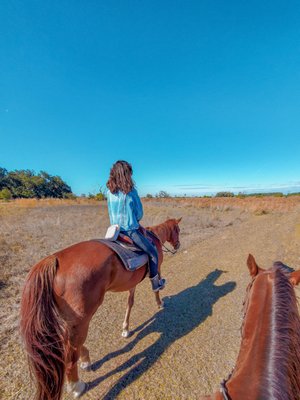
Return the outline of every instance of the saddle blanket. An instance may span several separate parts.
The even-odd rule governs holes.
[[[148,263],[148,255],[144,253],[141,249],[138,248],[133,245],[128,245],[121,242],[116,241],[112,241],[105,239],[97,239],[95,240],[104,244],[113,250],[120,258],[123,263],[125,268],[129,271],[134,271]]]

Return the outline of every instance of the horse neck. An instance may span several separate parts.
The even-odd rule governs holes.
[[[227,383],[227,387],[231,398],[236,399],[250,400],[265,399],[261,395],[261,378],[268,367],[268,358],[270,334],[272,309],[272,285],[267,283],[263,289],[259,291],[259,295],[253,291],[249,301],[243,326],[243,332],[240,350],[235,368],[231,378]]]
[[[241,346],[235,369],[227,385],[230,396],[234,399],[252,400],[276,398],[285,398],[291,400],[296,400],[300,398],[300,380],[297,371],[300,367],[300,344],[299,335],[300,323],[294,291],[290,286],[287,278],[280,276],[276,272],[268,279],[263,278],[252,292],[247,308],[244,322]]]
[[[169,226],[165,223],[163,223],[156,226],[148,228],[157,235],[161,242],[162,243],[164,243],[170,239],[170,230]]]

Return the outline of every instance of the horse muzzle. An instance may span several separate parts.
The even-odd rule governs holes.
[[[174,245],[174,249],[177,250],[180,248],[180,242],[179,241]]]

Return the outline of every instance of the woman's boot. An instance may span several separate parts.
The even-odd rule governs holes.
[[[152,286],[152,290],[155,292],[156,292],[163,289],[165,287],[166,281],[166,280],[162,278],[157,274],[157,275],[152,278],[150,278]]]

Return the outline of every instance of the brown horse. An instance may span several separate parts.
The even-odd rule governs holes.
[[[63,383],[66,376],[68,390],[77,398],[86,390],[85,382],[79,381],[77,363],[80,358],[82,368],[88,369],[91,364],[88,350],[84,345],[87,336],[89,324],[92,317],[101,304],[107,291],[119,292],[128,290],[129,294],[122,335],[126,337],[129,332],[129,319],[134,300],[135,286],[144,279],[147,273],[146,265],[133,272],[126,271],[118,256],[108,247],[96,240],[79,243],[58,252],[42,260],[32,268],[27,277],[24,288],[21,304],[20,325],[21,333],[28,356],[30,369],[35,379],[37,387],[36,399],[43,400],[57,400],[61,398]],[[176,249],[180,247],[179,236],[179,224],[180,220],[171,219],[159,225],[149,229],[157,235],[156,244],[159,255],[159,271],[163,259],[162,250],[163,243],[168,242]],[[162,308],[163,304],[157,291],[155,294],[157,305]]]
[[[246,298],[244,304],[244,318],[242,326],[242,341],[236,365],[228,380],[221,383],[220,391],[211,396],[202,397],[200,399],[221,400],[300,400],[300,321],[295,293],[292,287],[299,284],[300,278],[300,271],[289,273],[290,269],[280,262],[274,263],[272,268],[265,270],[257,266],[253,256],[249,255],[247,263],[252,280],[248,286]]]

